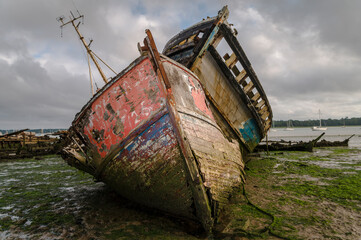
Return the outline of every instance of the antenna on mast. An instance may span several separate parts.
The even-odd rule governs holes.
[[[98,70],[102,78],[105,83],[108,83],[108,81],[106,77],[94,56],[95,55],[90,48],[90,44],[92,43],[92,39],[89,44],[86,43],[78,28],[81,22],[81,21],[80,21],[76,23],[76,21],[81,18],[83,23],[84,15],[81,15],[77,9],[78,16],[76,17],[75,18],[74,14],[70,11],[71,16],[69,17],[70,19],[69,21],[65,22],[65,17],[63,16],[58,17],[57,20],[58,21],[62,23],[63,24],[59,27],[62,29],[65,26],[71,23],[74,28],[76,31],[80,39],[87,51],[88,56],[91,58]]]

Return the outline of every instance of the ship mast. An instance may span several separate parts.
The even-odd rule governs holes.
[[[75,21],[81,18],[84,18],[84,15],[80,15],[77,17],[76,18],[70,10],[71,16],[69,21],[64,23],[64,19],[66,19],[62,16],[57,19],[59,21],[62,23],[61,28],[70,23],[72,24],[78,35],[81,41],[86,49],[88,54],[96,66],[102,78],[105,83],[108,83],[108,81],[105,75],[94,56],[95,55],[90,48],[90,44],[92,43],[92,39],[89,44],[86,43],[78,28],[80,24],[80,22],[76,25],[75,26]]]

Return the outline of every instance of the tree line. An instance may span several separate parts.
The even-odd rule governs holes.
[[[65,130],[67,129],[59,128],[55,128],[57,129],[51,128],[47,128],[49,129],[31,129],[27,131],[32,132],[34,132],[38,134],[42,133],[44,134],[48,134],[53,133],[59,131]],[[0,136],[2,134],[11,133],[17,131],[16,129],[12,129],[4,130],[0,129],[0,134],[1,132]]]
[[[345,117],[347,118],[335,119],[322,119],[322,126],[354,126],[361,125],[361,118],[349,118]],[[294,127],[306,127],[319,126],[319,120],[274,120],[273,123],[273,127],[287,127],[287,123],[290,121]]]

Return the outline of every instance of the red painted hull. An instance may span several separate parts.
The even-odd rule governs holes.
[[[69,131],[69,145],[63,150],[63,157],[70,164],[93,175],[98,179],[108,184],[120,194],[136,202],[183,217],[198,220],[206,230],[210,231],[221,210],[227,203],[233,189],[243,182],[243,163],[239,143],[228,141],[215,121],[198,78],[179,64],[165,57],[158,59],[152,54],[138,58],[125,70],[107,84],[87,103],[76,117]]]

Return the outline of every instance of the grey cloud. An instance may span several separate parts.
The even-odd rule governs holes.
[[[28,127],[68,127],[75,114],[90,97],[90,91],[86,59],[73,28],[69,26],[63,28],[63,38],[60,37],[60,24],[55,20],[59,15],[69,16],[69,10],[76,11],[73,1],[84,16],[85,25],[79,26],[87,41],[93,37],[92,49],[117,71],[120,71],[139,55],[136,44],[144,39],[144,28],[151,28],[160,52],[169,38],[185,28],[207,16],[214,16],[223,5],[228,4],[230,11],[229,21],[234,24],[239,33],[238,38],[251,61],[270,99],[274,113],[275,119],[302,119],[315,118],[318,108],[324,109],[325,117],[343,117],[349,110],[348,117],[359,116],[361,88],[360,79],[361,45],[359,28],[361,19],[358,13],[361,3],[354,1],[323,0],[310,2],[277,0],[273,1],[188,1],[167,1],[163,0],[147,1],[79,0],[67,1],[46,0],[26,1],[10,1],[0,0],[0,105],[0,129]],[[108,77],[112,74],[107,70]]]

